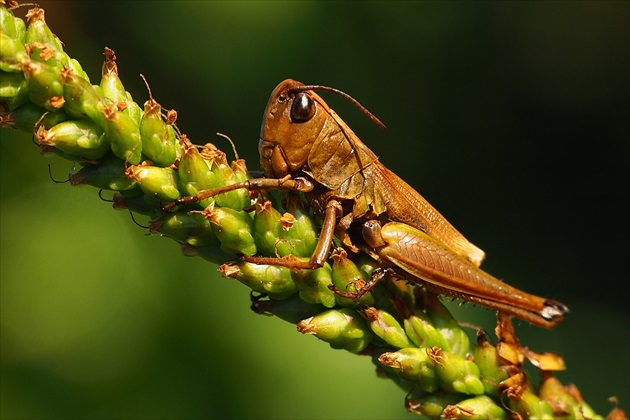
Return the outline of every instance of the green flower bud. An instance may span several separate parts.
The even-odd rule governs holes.
[[[0,3],[0,31],[8,36],[13,39],[19,40],[19,36],[18,30],[16,26],[16,19],[11,11],[7,9],[4,3]]]
[[[413,347],[400,323],[390,314],[384,310],[380,310],[374,307],[370,307],[361,311],[368,321],[370,326],[374,333],[388,344],[392,346],[400,348]]]
[[[23,131],[34,132],[38,127],[42,126],[48,129],[69,118],[65,113],[61,111],[51,112],[37,106],[30,102],[27,102],[8,113],[2,116],[2,122],[1,127],[8,127]]]
[[[417,385],[408,393],[405,399],[405,405],[408,411],[415,414],[423,415],[430,418],[439,418],[444,410],[448,405],[455,404],[462,399],[461,394],[446,393],[441,390],[437,390],[436,392],[427,392]]]
[[[23,71],[28,84],[29,94],[30,100],[35,104],[51,111],[57,111],[64,105],[63,90],[63,85],[59,70],[51,68],[45,64],[34,61],[29,61],[22,64]]]
[[[587,409],[579,394],[570,391],[574,390],[570,386],[564,387],[559,380],[553,376],[552,372],[548,371],[542,371],[541,385],[538,393],[539,397],[549,403],[555,416],[574,419],[592,419],[592,416],[586,416],[586,411],[592,411],[589,406]]]
[[[201,213],[211,222],[214,233],[219,239],[221,243],[221,248],[224,252],[232,254],[252,255],[256,254],[256,246],[252,234],[251,224],[252,222],[251,218],[247,213],[229,208],[219,207],[210,204],[207,208],[202,211],[194,211]]]
[[[163,168],[141,164],[139,165],[131,165],[126,169],[125,174],[130,180],[136,181],[147,197],[149,199],[157,203],[171,202],[181,197],[177,185],[177,180],[178,176],[177,172],[170,168]]]
[[[155,100],[151,99],[144,104],[144,113],[141,119],[140,126],[140,133],[142,140],[142,150],[145,156],[157,166],[165,167],[174,164],[178,156],[178,143],[173,129],[163,119],[161,113],[161,107]],[[180,182],[184,179],[184,175],[180,169]],[[206,172],[208,172],[207,165],[206,166]],[[188,191],[182,191],[186,194]]]
[[[439,299],[438,295],[431,293],[424,293],[423,296],[427,314],[431,319],[433,324],[443,337],[446,344],[442,349],[461,356],[465,356],[470,350],[470,340],[467,333],[452,316]]]
[[[235,264],[223,264],[219,267],[219,271],[224,277],[236,279],[256,292],[269,295],[273,299],[282,300],[297,293],[297,288],[292,280],[290,270],[285,267],[266,265],[261,265],[242,261]]]
[[[14,109],[23,104],[27,103],[29,99],[28,85],[23,73],[8,73],[0,71],[0,102],[6,102],[10,109]]]
[[[355,262],[364,279],[369,279],[372,275],[375,269],[381,267],[376,261],[365,254],[361,253],[357,258]]]
[[[300,299],[298,295],[294,294],[286,299],[279,300],[277,299],[252,299],[252,310],[259,314],[271,316],[276,316],[292,324],[297,324],[302,320],[316,315],[326,309],[320,305],[309,304]]]
[[[341,291],[353,293],[359,290],[358,284],[361,287],[365,285],[365,279],[354,262],[349,259],[345,250],[340,248],[333,252],[331,256],[333,260],[332,271],[332,283]],[[342,297],[335,295],[337,303],[342,306],[359,307],[374,306],[374,298],[371,291],[357,300]]]
[[[434,327],[430,318],[423,312],[417,311],[404,320],[404,328],[407,335],[417,347],[433,347],[435,346],[446,349],[447,345],[441,333]]]
[[[102,68],[102,72],[100,86],[102,91],[102,95],[110,106],[115,104],[118,109],[128,116],[134,122],[136,126],[140,125],[142,114],[142,108],[134,101],[129,93],[125,89],[118,75],[118,71],[115,52],[106,46],[104,53],[106,58]]]
[[[329,343],[332,348],[339,349],[344,349],[354,353],[358,353],[365,349],[370,343],[373,338],[371,331],[366,325],[364,320],[357,312],[350,308],[342,308],[340,309],[333,309],[323,312],[299,322],[297,326],[298,331],[304,334],[311,334],[324,341]]]
[[[427,354],[427,350],[413,347],[409,347],[393,352],[387,352],[380,355],[378,359],[379,363],[388,368],[404,379],[415,383],[417,388],[427,392],[433,392],[438,389],[439,383],[434,363]]]
[[[26,43],[26,26],[25,21],[18,17],[14,17],[15,25],[17,34],[18,35],[14,38],[19,40],[22,42]]]
[[[317,244],[318,238],[318,231],[312,219],[297,196],[293,195],[287,197],[285,205],[287,213],[283,217],[283,229],[281,232],[281,236],[288,244],[291,248],[291,254],[300,257],[311,257]]]
[[[215,174],[210,169],[208,163],[202,156],[196,146],[189,141],[186,135],[182,135],[180,142],[183,152],[178,165],[178,171],[180,175],[180,189],[184,195],[192,196],[201,191],[218,187],[222,185]],[[210,197],[199,202],[198,206],[204,208],[214,202],[215,197]]]
[[[118,191],[129,190],[136,186],[136,181],[128,178],[125,174],[126,167],[123,161],[108,153],[99,163],[86,165],[76,173],[70,175],[70,183],[75,186],[82,185],[90,185],[97,188],[102,189]]]
[[[102,112],[104,107],[100,97],[94,88],[89,82],[75,73],[68,67],[64,67],[60,73],[63,83],[63,93],[65,102],[63,108],[66,113],[75,118],[88,118],[102,127],[105,123]]]
[[[495,396],[499,396],[498,388],[500,383],[508,377],[507,371],[501,368],[499,356],[495,347],[487,340],[485,331],[481,330],[477,333],[477,345],[474,351],[474,360],[480,371],[482,381],[487,395]]]
[[[105,119],[105,133],[111,145],[111,149],[115,155],[133,165],[139,164],[141,160],[142,143],[138,126],[129,115],[121,111],[115,104],[104,109],[102,113]]]
[[[26,17],[28,20],[28,27],[26,33],[26,37],[25,41],[30,44],[37,43],[49,44],[51,48],[61,52],[63,51],[63,44],[52,32],[46,23],[44,10],[38,7],[35,7],[27,12]]]
[[[31,60],[40,62],[45,64],[56,71],[60,71],[63,67],[67,67],[70,62],[69,56],[64,52],[56,49],[47,43],[37,42],[26,44],[25,48],[31,59]]]
[[[12,38],[7,34],[0,32],[0,70],[6,72],[20,72],[24,63],[28,62],[28,55],[23,43],[20,40]]]
[[[105,47],[104,54],[106,58],[103,64],[102,68],[100,86],[101,87],[103,96],[113,103],[123,102],[126,103],[128,99],[126,95],[126,91],[118,75],[118,70],[116,62],[116,56],[114,51],[107,47]]]
[[[292,270],[292,277],[299,290],[299,295],[305,302],[313,304],[321,304],[326,307],[331,308],[335,306],[336,302],[334,293],[327,287],[332,284],[331,268],[329,264],[325,263],[323,267],[312,270]]]
[[[68,67],[74,74],[90,83],[90,79],[86,72],[84,70],[79,62],[75,59],[71,58],[68,63]],[[103,95],[99,94],[99,98]],[[102,89],[101,92],[99,93],[102,93]]]
[[[516,392],[510,392],[507,394],[509,398],[509,407],[524,418],[528,419],[547,420],[551,420],[555,419],[552,409],[548,402],[543,400],[527,388]]]
[[[228,165],[225,153],[216,148],[216,147],[208,142],[200,152],[204,159],[206,160],[211,172],[215,175],[215,178],[218,183],[215,187],[234,184],[239,181],[232,168]],[[251,201],[249,198],[249,192],[245,189],[238,189],[221,194],[214,197],[216,204],[221,207],[228,207],[237,210],[241,210],[251,205]]]
[[[185,242],[191,245],[198,246],[220,246],[220,242],[215,236],[210,223],[202,214],[196,213],[181,213],[168,213],[151,222],[149,226],[149,231],[154,234],[160,234],[171,238],[181,242]]]
[[[267,256],[283,256],[288,254],[286,244],[280,239],[280,233],[282,228],[281,223],[282,214],[273,207],[271,201],[262,198],[257,201],[253,221],[253,235],[259,254]]]
[[[432,347],[427,349],[427,353],[436,366],[436,371],[442,387],[446,392],[457,392],[467,394],[479,395],[484,394],[485,390],[480,377],[480,373],[479,369],[475,363],[461,356],[443,350],[438,347]]]
[[[464,400],[446,407],[441,415],[441,418],[448,419],[455,419],[488,420],[504,420],[507,416],[506,411],[499,406],[489,397],[485,395],[481,395],[476,397]]]
[[[35,135],[35,139],[40,146],[53,146],[65,153],[73,155],[81,156],[87,159],[94,160],[100,159],[108,153],[109,149],[109,145],[106,140],[103,132],[97,125],[87,120],[63,121],[47,130],[44,127],[40,126]]]

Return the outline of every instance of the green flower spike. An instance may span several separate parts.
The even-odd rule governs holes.
[[[338,298],[328,287],[332,285],[346,292],[358,291],[382,265],[368,256],[369,250],[344,247],[356,233],[351,230],[347,237],[333,238],[335,251],[320,269],[299,270],[273,265],[260,265],[237,259],[241,256],[283,257],[287,261],[305,261],[311,257],[321,228],[313,206],[303,195],[274,190],[257,192],[242,188],[208,198],[195,206],[164,213],[163,206],[185,196],[246,181],[252,177],[234,149],[235,160],[229,165],[225,153],[209,143],[201,147],[193,145],[175,126],[176,111],[164,112],[150,94],[143,110],[126,90],[119,76],[115,53],[107,47],[99,85],[93,85],[79,62],[65,54],[62,44],[46,24],[43,10],[37,7],[28,12],[29,25],[12,13],[16,0],[0,0],[0,128],[10,127],[32,133],[42,152],[77,162],[80,169],[69,178],[72,185],[86,185],[113,191],[113,208],[150,217],[149,232],[174,239],[186,256],[198,256],[218,265],[224,277],[237,279],[252,290],[252,309],[261,314],[273,315],[297,325],[298,332],[314,335],[337,349],[369,355],[378,369],[408,392],[404,403],[409,411],[433,418],[536,419],[570,418],[603,420],[583,400],[574,385],[563,386],[550,372],[565,368],[561,356],[551,353],[537,353],[519,344],[509,317],[498,314],[497,345],[490,344],[483,331],[479,331],[476,346],[435,295],[416,285],[387,278],[359,300]],[[540,387],[536,388],[522,366],[527,361],[539,371]],[[627,419],[621,408],[610,413],[610,418]],[[256,211],[251,211],[253,197],[256,201]]]

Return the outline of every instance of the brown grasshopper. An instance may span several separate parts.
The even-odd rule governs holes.
[[[301,192],[322,217],[322,228],[314,254],[307,260],[291,256],[279,257],[242,257],[249,262],[284,266],[294,269],[313,269],[321,267],[328,259],[335,235],[349,250],[366,252],[386,268],[377,271],[367,285],[357,293],[335,292],[346,297],[358,298],[389,273],[396,273],[397,277],[422,284],[438,292],[488,307],[549,329],[562,321],[569,309],[559,302],[531,295],[502,282],[479,268],[485,254],[462,235],[430,204],[414,189],[380,163],[377,157],[314,91],[329,91],[341,95],[355,104],[378,125],[384,125],[354,99],[336,89],[317,85],[308,85],[289,79],[280,83],[271,94],[264,115],[259,144],[260,162],[266,178],[260,178],[201,192],[195,196],[187,197],[165,206],[165,210],[178,205],[194,202],[235,189],[261,190],[276,189]]]

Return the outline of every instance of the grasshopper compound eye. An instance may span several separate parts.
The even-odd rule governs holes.
[[[315,103],[312,98],[305,93],[300,91],[294,98],[290,113],[291,121],[295,123],[301,123],[306,122],[312,119],[315,113],[316,109]]]

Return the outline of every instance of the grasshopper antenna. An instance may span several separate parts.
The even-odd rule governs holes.
[[[289,90],[290,93],[294,93],[301,92],[309,90],[318,91],[324,91],[333,93],[338,95],[347,100],[354,105],[365,115],[373,122],[382,129],[386,128],[385,124],[381,121],[365,107],[361,104],[354,98],[348,94],[338,89],[326,86],[320,85],[304,85],[293,88]]]

